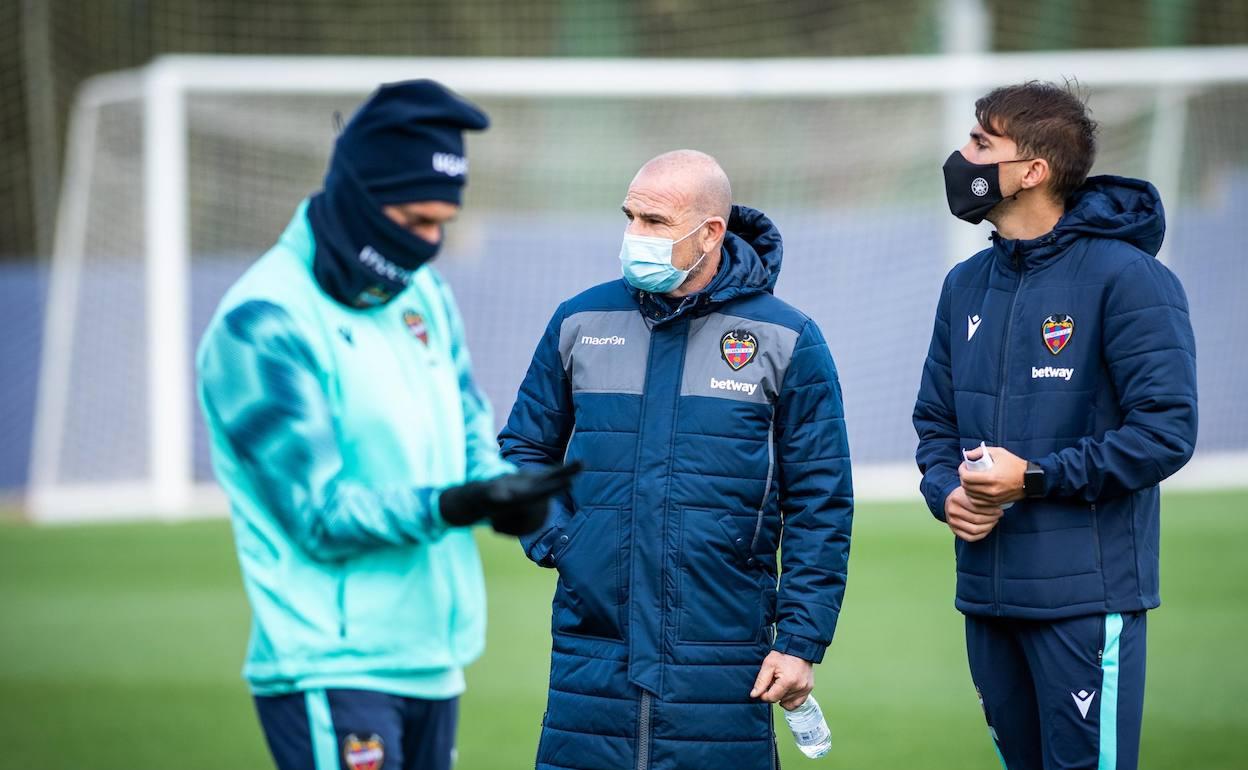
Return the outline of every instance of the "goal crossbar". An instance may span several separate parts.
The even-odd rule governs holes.
[[[436,79],[467,95],[569,98],[827,98],[898,94],[937,94],[966,110],[965,96],[1002,83],[1071,77],[1088,87],[1151,87],[1159,94],[1153,148],[1173,148],[1182,140],[1183,108],[1189,96],[1211,86],[1248,82],[1248,46],[1225,47],[793,59],[712,59],[440,58],[178,55],[160,57],[142,68],[92,77],[80,88],[70,120],[69,141],[53,253],[48,307],[63,309],[46,319],[28,502],[29,513],[36,519],[79,518],[75,511],[104,509],[93,488],[60,485],[54,473],[63,440],[63,418],[69,397],[70,357],[78,276],[87,249],[86,212],[95,121],[100,110],[118,101],[141,102],[144,141],[143,180],[147,319],[146,380],[149,402],[149,479],[127,487],[127,499],[145,500],[149,512],[179,517],[203,497],[193,478],[191,448],[193,409],[189,371],[191,348],[187,302],[191,254],[189,245],[187,99],[189,94],[365,94],[380,83],[419,77]],[[896,497],[912,491],[914,473],[889,464],[861,474],[862,479],[879,479],[861,490],[868,497]],[[1160,151],[1151,167],[1163,196],[1176,188],[1177,170]],[[1248,452],[1212,455],[1206,469],[1243,468]],[[1195,468],[1186,474],[1204,486],[1236,482],[1230,472],[1206,472]]]
[[[764,96],[813,97],[872,94],[935,93],[1034,79],[1078,78],[1080,82],[1101,86],[1214,84],[1248,79],[1248,46],[1196,48],[827,58],[823,59],[622,59],[442,58],[174,55],[158,58],[147,68],[151,76],[172,78],[187,90],[206,92],[355,92],[409,77],[430,77],[473,95],[704,97]]]

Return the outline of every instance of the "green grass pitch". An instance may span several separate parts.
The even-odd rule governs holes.
[[[174,525],[153,524],[42,528],[0,524],[0,669],[0,766],[105,770],[262,768],[270,765],[248,696],[239,674],[249,619],[226,522],[217,520]],[[833,751],[817,763],[800,756],[780,723],[782,763],[788,768],[993,768],[997,766],[966,669],[960,616],[953,610],[951,536],[918,505],[863,505],[857,511],[848,593],[836,640],[818,673],[816,690],[833,732]],[[1248,492],[1166,495],[1163,511],[1163,607],[1150,616],[1148,689],[1142,768],[1186,768],[1245,768],[1244,736],[1248,734],[1248,594]],[[554,574],[528,564],[513,543],[485,533],[481,537],[489,581],[490,629],[486,656],[470,669],[459,734],[460,770],[531,767],[544,703],[548,648],[548,612]]]

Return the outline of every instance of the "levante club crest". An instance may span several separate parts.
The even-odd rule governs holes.
[[[735,371],[740,370],[754,359],[758,347],[756,337],[747,331],[739,330],[730,330],[721,339],[721,354],[726,363]]]
[[[384,760],[384,749],[383,742],[379,735],[373,734],[364,740],[354,734],[349,734],[343,741],[343,756],[346,766],[352,770],[380,770]]]
[[[1045,345],[1052,354],[1056,355],[1061,352],[1073,336],[1074,324],[1073,318],[1066,314],[1054,314],[1045,319],[1042,325],[1042,338]]]
[[[427,327],[423,318],[420,314],[410,310],[404,312],[402,317],[405,324],[413,336],[418,339],[421,343],[427,345],[428,341]]]

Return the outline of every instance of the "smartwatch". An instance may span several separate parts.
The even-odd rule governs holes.
[[[1024,476],[1024,493],[1027,498],[1033,498],[1044,497],[1046,490],[1046,479],[1044,469],[1035,462],[1028,461]]]

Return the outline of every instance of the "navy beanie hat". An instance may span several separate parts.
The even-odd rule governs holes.
[[[312,195],[306,212],[316,245],[312,272],[326,293],[346,306],[362,309],[386,304],[409,286],[412,273],[436,256],[442,241],[428,241],[389,220],[382,210],[384,205],[439,200],[459,205],[466,176],[462,131],[486,129],[489,120],[481,110],[434,81],[421,80],[382,85],[359,110],[338,137],[321,192]]]
[[[464,153],[463,130],[486,130],[490,120],[482,110],[433,80],[413,80],[382,85],[354,115],[336,141],[333,163],[346,162],[360,183],[382,205],[434,200],[460,205],[462,190],[467,180],[467,163]]]

